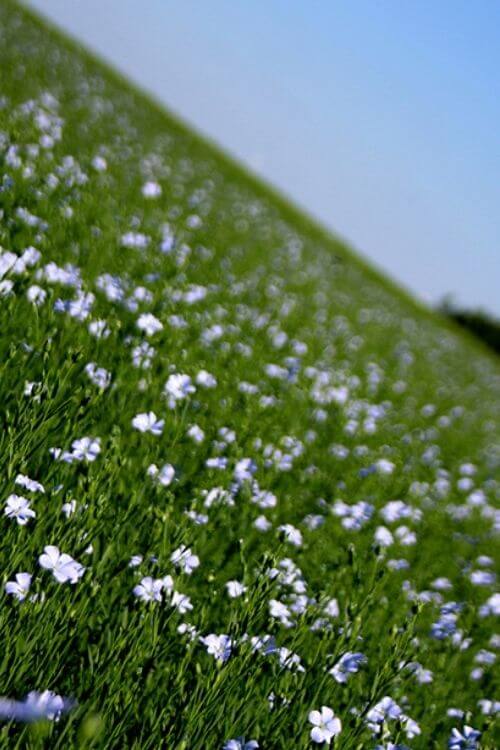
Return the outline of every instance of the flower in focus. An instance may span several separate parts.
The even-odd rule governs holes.
[[[44,552],[39,558],[39,563],[41,567],[52,572],[55,579],[60,583],[69,582],[74,585],[84,574],[85,568],[66,553],[61,553],[57,546],[49,545],[44,548]]]
[[[19,525],[26,525],[30,519],[36,517],[35,511],[31,509],[29,500],[21,496],[12,493],[7,499],[6,505],[4,511],[4,513],[7,517],[15,519]]]
[[[224,662],[228,660],[231,654],[232,646],[232,641],[230,637],[224,634],[218,635],[212,633],[205,637],[200,638],[200,640],[205,646],[209,654],[213,655],[217,661]]]
[[[26,597],[30,588],[32,578],[31,574],[24,572],[15,574],[15,581],[7,581],[5,585],[5,590],[7,594],[15,596],[19,601],[23,601]]]
[[[157,601],[161,601],[162,595],[163,581],[160,579],[154,579],[149,576],[143,578],[139,584],[133,588],[133,592],[136,597],[146,602]]]
[[[323,743],[330,744],[333,737],[340,734],[342,726],[339,718],[335,716],[333,711],[330,707],[323,706],[320,711],[314,710],[309,713],[309,721],[313,726],[310,733],[311,738],[314,742],[319,744]]]
[[[92,462],[95,460],[101,451],[100,443],[100,439],[98,438],[83,437],[83,438],[73,441],[72,446],[72,455],[75,460],[81,461],[85,460]]]
[[[192,553],[191,549],[186,547],[185,545],[182,545],[174,551],[171,556],[171,562],[176,566],[181,568],[187,575],[191,575],[194,569],[198,567],[200,563],[198,556]]]
[[[175,591],[172,594],[171,604],[178,610],[180,614],[184,614],[188,611],[192,610],[193,608],[190,598],[186,595]]]

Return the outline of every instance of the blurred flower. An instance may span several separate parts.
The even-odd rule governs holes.
[[[469,726],[465,725],[462,731],[454,728],[448,741],[448,746],[449,750],[474,750],[479,747],[479,739],[482,733]]]
[[[24,572],[15,574],[15,581],[8,581],[5,585],[5,590],[7,594],[12,595],[20,601],[24,600],[29,592],[32,578],[31,574]]]
[[[149,432],[155,435],[159,435],[162,433],[164,425],[164,420],[158,420],[154,412],[150,411],[151,412],[137,414],[132,420],[132,426],[139,431],[144,433]]]
[[[0,698],[0,718],[9,721],[16,721],[31,722],[43,719],[53,721],[58,721],[62,713],[69,711],[75,704],[74,700],[60,696],[50,690],[46,690],[40,693],[35,691],[30,692],[23,701],[17,701],[6,698]]]

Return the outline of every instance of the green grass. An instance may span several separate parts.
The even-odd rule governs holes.
[[[499,646],[494,613],[498,539],[500,369],[486,350],[396,288],[313,222],[75,45],[14,4],[0,3],[0,269],[0,341],[2,506],[13,493],[26,497],[36,514],[23,525],[1,514],[0,695],[20,701],[29,691],[51,690],[78,702],[57,721],[0,722],[0,748],[215,749],[242,735],[265,749],[312,748],[309,712],[328,705],[343,722],[334,747],[355,750],[398,743],[418,750],[446,747],[453,728],[468,724],[482,733],[481,748],[497,747],[494,719],[477,701],[499,699],[492,658]],[[47,545],[55,545],[86,568],[72,568],[76,582],[59,583],[38,561]],[[146,577],[172,577],[175,591],[190,598],[192,609],[181,612],[166,580],[159,601],[143,602],[133,590]],[[385,721],[376,737],[366,718],[385,695],[399,704],[401,719]],[[195,390],[173,404],[163,390],[173,372],[189,375]],[[72,442],[86,436],[100,439],[100,451],[93,462],[70,457]],[[300,657],[300,669],[280,651],[265,655],[252,649],[251,638],[265,635]],[[345,684],[329,671],[349,651],[366,657]],[[210,634],[230,636],[232,652],[223,662],[209,653],[202,639]],[[22,571],[32,575],[30,592],[21,602],[3,586]],[[134,429],[133,418],[151,410],[164,422],[159,435]],[[190,574],[170,559],[182,544],[200,561]],[[147,473],[151,464],[173,466],[176,475],[165,487]],[[152,313],[163,327],[148,337],[136,324],[141,314]],[[148,368],[135,366],[132,351],[145,343],[154,348]],[[148,237],[146,248],[124,247],[122,237],[132,231]],[[14,482],[21,473],[41,483],[46,493],[35,492]],[[32,246],[42,254],[33,265],[11,262]],[[105,369],[103,389],[87,374],[89,362]],[[225,584],[235,579],[245,586],[242,596],[230,598]],[[161,196],[144,198],[142,188],[149,180],[161,186]],[[202,369],[215,376],[214,388],[196,382]],[[97,338],[91,330],[94,321],[105,321],[107,335]],[[393,500],[402,500],[396,519],[387,516]],[[301,533],[295,544],[282,526],[288,524]],[[284,604],[284,618],[273,616],[273,600]],[[42,289],[46,298],[33,303],[34,285]],[[406,716],[418,723],[420,734],[412,735]],[[265,532],[254,525],[259,515],[268,519]],[[107,169],[96,170],[95,156],[105,158]],[[447,626],[447,635],[435,632],[437,621]],[[324,611],[333,598],[339,610]],[[194,424],[205,436],[197,443]]]

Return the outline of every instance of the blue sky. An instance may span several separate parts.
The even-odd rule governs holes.
[[[92,48],[195,127],[267,179],[352,244],[360,252],[422,298],[434,302],[451,292],[459,302],[500,313],[500,1],[422,0],[162,0],[33,0],[29,3]]]

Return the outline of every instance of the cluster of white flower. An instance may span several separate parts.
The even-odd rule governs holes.
[[[104,704],[110,722],[118,721],[108,698],[121,680],[137,698],[115,740],[121,747],[150,732],[149,746],[217,746],[232,750],[333,743],[394,750],[415,739],[420,748],[442,740],[452,750],[475,748],[500,708],[492,687],[500,639],[493,629],[500,610],[492,547],[500,526],[494,417],[498,408],[496,367],[438,324],[417,313],[353,263],[341,262],[326,242],[294,227],[283,211],[193,152],[177,129],[142,143],[126,103],[104,97],[99,80],[73,80],[73,121],[83,105],[91,113],[77,133],[88,145],[70,156],[62,104],[51,94],[2,104],[0,138],[6,168],[0,190],[15,207],[0,227],[0,297],[3,332],[4,432],[4,590],[8,596],[1,634],[25,632],[19,652],[29,665],[49,664],[41,642],[61,644],[61,631],[67,622],[68,647],[54,647],[52,676],[70,672],[78,698],[80,669],[93,676],[80,691],[91,706]],[[74,702],[46,690],[19,701],[0,697],[0,719],[26,721],[59,718]],[[171,734],[165,740],[162,710],[143,710],[142,693],[150,698],[160,684],[169,684]],[[204,701],[215,711],[209,738],[179,729],[183,715],[197,716]],[[113,136],[104,138],[98,126],[104,116],[113,122]],[[102,669],[104,664],[120,664],[112,684]],[[27,677],[23,668],[18,695],[25,695]],[[285,741],[287,716],[295,735]],[[456,673],[442,674],[448,659]]]

